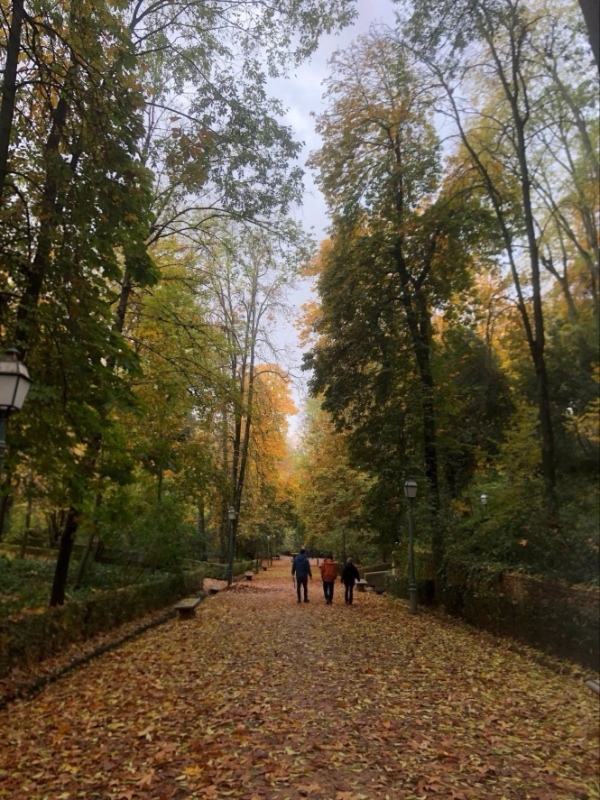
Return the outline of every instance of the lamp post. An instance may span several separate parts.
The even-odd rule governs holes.
[[[31,382],[27,368],[19,359],[17,350],[13,348],[7,350],[5,354],[0,360],[0,476],[2,472],[4,455],[6,447],[6,431],[8,419],[11,413],[21,409],[26,398]]]
[[[487,513],[488,496],[486,493],[482,493],[480,497],[480,500],[482,505],[482,509],[483,519],[485,520],[487,516]]]
[[[411,507],[412,500],[416,497],[418,486],[416,481],[412,479],[408,479],[404,485],[404,491],[405,495],[408,500],[409,547],[409,609],[411,614],[417,614],[417,589],[415,577],[414,554],[413,531]]]
[[[228,508],[229,534],[229,548],[228,559],[227,582],[228,586],[232,585],[233,575],[234,540],[234,526],[238,515],[234,506],[233,505]]]
[[[267,548],[267,566],[271,566],[270,555],[270,535],[266,534]]]

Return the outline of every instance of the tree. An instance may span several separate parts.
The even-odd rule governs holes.
[[[408,51],[392,37],[370,34],[333,59],[334,76],[329,83],[330,108],[317,122],[324,141],[321,151],[312,157],[312,164],[319,169],[319,183],[333,212],[332,245],[322,251],[322,271],[318,285],[323,307],[315,330],[322,336],[305,363],[315,371],[311,384],[314,393],[323,395],[325,408],[339,425],[357,426],[360,413],[366,418],[360,433],[369,447],[377,436],[375,419],[390,432],[381,441],[384,450],[397,452],[397,465],[406,464],[407,444],[403,419],[418,390],[420,452],[411,451],[415,467],[422,457],[431,507],[435,514],[441,507],[435,395],[433,313],[446,309],[453,295],[470,281],[473,245],[485,238],[484,220],[487,216],[451,176],[442,183],[439,143],[433,128],[433,106],[428,88],[410,61]],[[436,525],[435,551],[442,556],[441,526]],[[391,411],[393,423],[381,418]],[[405,401],[407,386],[412,400]]]
[[[416,2],[407,29],[413,48],[423,64],[427,65],[445,93],[447,112],[455,125],[472,168],[486,193],[503,238],[505,256],[511,271],[517,303],[536,378],[537,402],[541,433],[541,469],[543,474],[548,519],[557,521],[555,432],[552,417],[547,365],[540,232],[545,227],[536,214],[535,185],[540,169],[534,152],[549,123],[543,112],[548,82],[539,80],[541,74],[555,74],[557,38],[550,36],[542,44],[537,34],[548,31],[548,20],[555,33],[564,22],[553,8],[543,3],[525,4],[519,0],[503,0],[499,3],[479,2],[437,4],[434,12],[427,3]],[[544,67],[532,56],[536,50],[545,54],[549,45],[553,53]]]
[[[308,244],[298,230],[290,226],[284,240],[262,231],[236,225],[222,230],[222,248],[213,254],[214,261],[200,261],[198,267],[203,270],[211,305],[209,320],[225,339],[221,368],[231,390],[221,400],[219,425],[221,429],[219,434],[224,490],[221,497],[222,539],[225,545],[228,507],[233,506],[238,515],[234,524],[233,539],[235,540],[245,488],[257,411],[257,391],[265,366],[277,352],[270,336],[275,317],[286,313],[285,294],[295,279],[301,263],[308,257]]]
[[[296,465],[298,485],[297,506],[306,531],[304,540],[307,545],[322,552],[329,550],[337,552],[342,560],[347,553],[359,558],[373,549],[371,538],[364,529],[361,518],[363,502],[371,482],[367,474],[351,467],[347,436],[342,433],[336,432],[326,412],[320,409],[318,402],[313,401],[307,408],[303,434]]]
[[[188,238],[196,246],[208,248],[218,227],[211,224],[216,220],[230,220],[272,228],[301,197],[301,170],[291,164],[300,151],[289,129],[280,123],[281,105],[267,94],[266,79],[284,73],[314,52],[321,34],[348,24],[354,16],[353,0],[282,0],[274,10],[258,0],[238,4],[215,0],[204,2],[184,0],[137,0],[126,5],[120,17],[134,43],[139,84],[145,95],[145,132],[140,144],[141,159],[154,172],[154,222],[146,231],[150,244],[172,235]],[[126,313],[128,298],[137,285],[136,275],[125,272],[117,315],[118,325]]]
[[[128,392],[126,376],[137,369],[136,356],[124,343],[127,310],[135,293],[142,292],[159,278],[147,248],[167,236],[192,234],[196,244],[206,247],[214,230],[214,216],[247,220],[268,227],[271,215],[287,208],[299,191],[300,173],[288,163],[298,151],[289,131],[276,120],[281,108],[265,94],[264,78],[313,52],[320,34],[352,18],[352,1],[310,0],[301,4],[286,0],[274,11],[258,1],[240,7],[216,0],[207,3],[164,0],[120,3],[62,2],[34,6],[15,0],[2,9],[0,48],[5,52],[0,119],[0,273],[3,279],[0,300],[1,339],[17,344],[30,365],[43,365],[36,377],[37,391],[47,399],[61,397],[63,414],[53,418],[58,446],[53,454],[68,466],[55,472],[66,482],[57,494],[73,511],[68,537],[73,537],[81,505],[98,479],[102,452],[111,438],[114,406],[127,411],[135,396]],[[78,358],[83,358],[89,393],[77,381]],[[56,342],[45,337],[59,330],[60,353],[54,353]],[[271,48],[265,64],[262,48],[267,42]],[[43,368],[60,363],[63,372]]]

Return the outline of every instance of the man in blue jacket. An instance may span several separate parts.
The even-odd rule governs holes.
[[[301,548],[299,553],[294,558],[292,564],[292,576],[296,577],[297,600],[299,604],[301,601],[301,587],[303,587],[304,593],[304,603],[309,602],[307,589],[309,576],[312,581],[312,574],[309,560],[306,554],[305,548]]]

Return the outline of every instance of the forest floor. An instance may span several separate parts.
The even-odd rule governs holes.
[[[18,800],[97,798],[104,800],[219,800],[224,797],[251,800],[411,800],[435,798],[442,800],[567,800],[598,797],[598,698],[590,693],[576,669],[562,675],[535,661],[529,652],[431,610],[411,617],[404,602],[368,593],[356,594],[353,607],[345,606],[338,583],[333,606],[325,606],[316,567],[309,585],[310,604],[296,604],[288,562],[280,561],[267,571],[201,603],[193,620],[171,620],[95,660],[53,684],[33,700],[12,702],[0,715],[0,796]]]

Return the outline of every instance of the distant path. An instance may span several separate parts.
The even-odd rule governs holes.
[[[370,594],[357,594],[354,607],[345,607],[337,585],[333,607],[325,606],[315,566],[309,605],[295,603],[289,562],[281,561],[270,570],[202,602],[194,620],[168,622],[63,679],[30,702],[16,702],[0,715],[0,796],[16,800],[109,800],[218,800],[223,797],[250,800],[416,800],[423,797],[444,800],[572,800],[589,796],[586,787],[597,786],[598,702],[578,679],[559,676],[511,651],[486,634],[427,611],[411,618],[405,603]]]

